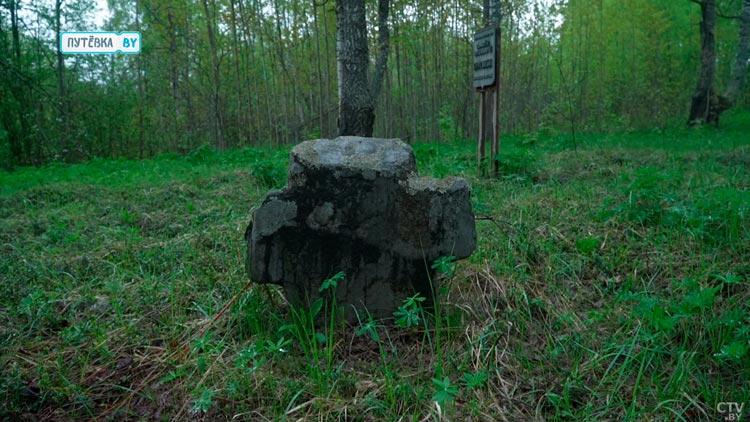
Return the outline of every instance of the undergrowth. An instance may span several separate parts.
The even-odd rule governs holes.
[[[541,136],[504,139],[497,179],[477,178],[475,150],[471,144],[421,144],[414,146],[422,174],[457,175],[470,179],[479,240],[473,257],[457,263],[447,256],[431,264],[439,273],[439,299],[433,309],[423,309],[420,296],[408,298],[389,321],[378,321],[363,313],[353,327],[340,322],[335,304],[336,284],[347,279],[343,272],[321,282],[323,297],[309,309],[289,308],[276,288],[249,284],[244,269],[244,231],[251,211],[271,188],[284,185],[287,152],[252,149],[219,153],[204,147],[187,156],[168,155],[145,161],[95,160],[84,164],[21,169],[0,176],[0,414],[6,420],[307,420],[720,420],[717,405],[724,402],[750,403],[750,195],[749,148],[730,119],[727,128],[583,137],[573,152],[565,139]]]

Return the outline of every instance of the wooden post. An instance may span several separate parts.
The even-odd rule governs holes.
[[[500,77],[501,49],[501,35],[500,31],[497,31],[496,50],[496,55],[495,78],[496,82],[493,88],[493,108],[492,123],[493,127],[491,151],[491,163],[493,177],[497,177],[499,173],[499,164],[497,158],[500,146],[500,125],[499,121],[500,117]]]
[[[485,155],[485,143],[486,139],[485,120],[486,99],[485,98],[486,94],[486,90],[483,89],[479,91],[479,100],[480,98],[479,107],[479,123],[478,128],[479,128],[477,149],[478,161],[479,175],[482,176],[483,174],[483,162]]]
[[[498,116],[499,106],[498,108],[499,98],[499,91],[495,88],[493,88],[492,93],[491,123],[492,127],[491,132],[491,154],[490,158],[491,166],[491,175],[495,178],[498,174],[498,163],[496,157],[498,153],[498,143],[499,135],[498,131],[499,127]]]
[[[496,86],[499,82],[499,62],[500,54],[499,47],[500,37],[498,28],[491,27],[478,31],[474,36],[474,87],[480,95],[479,110],[479,123],[477,152],[480,177],[485,175],[485,164],[487,152],[487,140],[490,139],[490,148],[491,175],[495,176],[499,173],[496,158],[499,151],[499,90]]]

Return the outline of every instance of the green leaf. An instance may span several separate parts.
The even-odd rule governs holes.
[[[725,275],[715,274],[714,275],[715,278],[727,284],[737,284],[741,282],[742,281],[742,277],[736,275],[730,272]]]
[[[318,314],[321,310],[323,305],[323,298],[319,298],[315,300],[311,306],[310,310],[310,314],[313,318],[318,315]]]
[[[333,276],[325,280],[324,281],[319,288],[319,292],[321,293],[331,288],[336,289],[338,284],[338,280],[342,280],[346,277],[344,272],[338,272]]]
[[[418,326],[420,320],[417,308],[415,307],[411,307],[401,306],[398,310],[393,313],[396,318],[396,325],[402,328],[408,328],[414,326]]]
[[[715,357],[723,359],[733,359],[735,360],[740,359],[747,355],[748,351],[748,347],[746,342],[735,341],[731,343],[722,346],[720,353],[714,354]]]
[[[438,402],[442,406],[446,402],[451,401],[457,395],[458,391],[457,387],[451,384],[449,377],[445,377],[441,380],[437,378],[432,378],[432,381],[435,387],[435,392],[431,400]]]
[[[286,353],[288,351],[284,348],[292,341],[286,339],[282,336],[276,343],[271,340],[266,340],[266,350],[276,352],[282,353]]]
[[[701,310],[706,310],[713,307],[715,299],[715,294],[722,288],[720,287],[706,288],[698,288],[698,290],[693,291],[686,296],[682,303],[683,310],[689,313],[694,313]]]
[[[193,344],[192,349],[195,351],[199,351],[207,349],[210,344],[212,335],[211,332],[207,332],[201,337],[193,339]]]
[[[193,402],[194,404],[190,411],[192,413],[200,413],[198,412],[206,413],[212,404],[213,403],[212,398],[216,392],[210,389],[205,389],[198,398],[194,399]]]
[[[464,385],[469,389],[471,389],[483,386],[486,381],[488,377],[486,370],[481,372],[469,373],[465,373],[462,379]]]
[[[456,264],[454,262],[456,258],[455,256],[449,256],[445,257],[442,257],[435,260],[431,267],[433,269],[439,272],[451,275],[454,273]]]
[[[426,298],[419,295],[421,294],[417,293],[416,294],[406,299],[404,303],[404,307],[410,308],[414,308],[418,307],[419,303],[423,302],[427,299]]]
[[[169,370],[169,371],[160,381],[161,384],[165,384],[170,382],[185,375],[184,369],[180,369],[176,371],[172,370]]]
[[[357,336],[361,336],[365,334],[369,334],[373,341],[378,342],[379,340],[379,336],[376,328],[375,323],[371,318],[367,323],[359,327],[355,332]]]

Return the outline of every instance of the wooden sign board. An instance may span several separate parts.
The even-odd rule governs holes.
[[[473,49],[474,57],[473,88],[478,89],[493,87],[497,82],[497,50],[498,30],[495,26],[491,28],[486,28],[477,32],[474,37],[474,47]]]
[[[478,146],[477,150],[480,175],[484,175],[487,161],[491,162],[492,177],[497,176],[499,168],[497,157],[499,150],[499,120],[500,98],[499,85],[500,49],[501,49],[499,28],[491,27],[479,31],[475,34],[473,51],[474,57],[473,87],[480,93]],[[487,151],[487,141],[490,141],[490,151]]]

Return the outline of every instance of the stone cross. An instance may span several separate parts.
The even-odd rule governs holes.
[[[343,270],[346,279],[339,282],[336,293],[340,306],[344,306],[348,321],[356,321],[355,307],[362,318],[366,318],[366,312],[377,318],[390,317],[406,297],[419,293],[430,302],[437,291],[437,277],[431,266],[434,260],[448,256],[464,258],[472,254],[477,243],[468,183],[462,178],[435,179],[418,177],[413,149],[401,140],[351,137],[302,142],[291,151],[288,185],[281,190],[271,191],[254,213],[245,235],[247,243],[246,269],[254,282],[278,284],[283,287],[287,300],[293,305],[304,306],[320,296],[319,288],[323,281]]]

